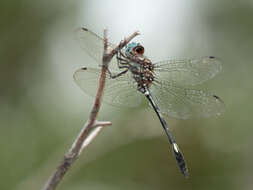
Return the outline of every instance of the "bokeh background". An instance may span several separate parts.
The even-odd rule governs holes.
[[[206,55],[215,55],[223,60],[223,70],[217,77],[202,85],[202,89],[208,89],[223,98],[226,105],[226,111],[222,116],[215,118],[181,121],[167,117],[167,121],[185,156],[190,172],[190,178],[185,180],[178,169],[169,147],[167,138],[163,132],[159,122],[152,110],[142,107],[130,110],[103,105],[98,119],[112,121],[113,125],[104,129],[73,166],[57,189],[63,190],[100,189],[180,189],[208,190],[210,189],[249,190],[253,189],[252,163],[253,105],[252,99],[253,61],[253,2],[249,0],[240,1],[162,0],[150,1],[86,0],[80,1],[57,0],[53,1],[45,0],[41,1],[21,0],[17,1],[1,0],[0,7],[0,190],[10,189],[25,190],[40,189],[62,159],[87,118],[93,99],[83,93],[73,81],[73,72],[81,66],[95,64],[79,46],[75,38],[75,29],[84,26],[101,35],[106,26],[109,30],[110,41],[116,42],[136,30],[140,30],[142,35],[137,38],[146,47],[146,54],[155,61],[175,57],[196,57]]]

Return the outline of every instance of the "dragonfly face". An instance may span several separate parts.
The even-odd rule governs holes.
[[[134,55],[137,56],[142,56],[144,53],[144,47],[139,43],[134,42],[127,44],[127,45],[125,49],[125,55],[128,57],[130,57]]]

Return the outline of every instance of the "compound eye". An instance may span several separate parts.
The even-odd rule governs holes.
[[[134,51],[138,54],[143,55],[144,53],[144,47],[140,45],[138,47],[137,45],[134,49]]]

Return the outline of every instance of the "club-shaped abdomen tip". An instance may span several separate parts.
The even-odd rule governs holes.
[[[182,153],[181,153],[179,148],[177,144],[175,143],[172,144],[173,152],[179,167],[185,178],[188,178],[189,175],[188,171],[187,166]]]

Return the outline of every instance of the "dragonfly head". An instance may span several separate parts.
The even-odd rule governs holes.
[[[136,55],[138,56],[142,56],[144,53],[144,48],[140,43],[132,42],[128,44],[127,45],[125,51],[126,56]]]

